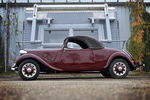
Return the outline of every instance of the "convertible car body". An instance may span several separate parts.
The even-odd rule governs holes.
[[[124,50],[118,50],[110,48],[104,47],[102,43],[92,38],[85,36],[73,36],[71,37],[67,37],[64,41],[64,43],[62,49],[54,50],[48,50],[50,49],[42,50],[20,50],[20,56],[12,68],[12,70],[18,71],[19,74],[22,79],[27,80],[32,80],[37,78],[40,72],[51,72],[55,71],[64,72],[72,72],[93,71],[99,71],[102,75],[106,77],[121,78],[125,78],[127,75],[129,70],[134,70],[137,68],[137,64],[133,58],[130,54],[130,53]]]

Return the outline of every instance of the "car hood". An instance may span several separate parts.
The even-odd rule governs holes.
[[[134,59],[130,53],[126,50],[122,50],[110,48],[105,47],[107,48],[104,48],[105,50],[110,52],[110,54],[112,54],[116,52],[120,52],[124,55],[132,59]]]
[[[108,51],[115,52],[122,52],[123,50],[116,49],[112,48],[105,47],[104,49]]]
[[[42,52],[49,52],[58,51],[58,49],[25,49],[25,51],[27,51],[29,53]]]

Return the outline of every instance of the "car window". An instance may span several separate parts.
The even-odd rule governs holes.
[[[76,44],[78,43],[68,42],[67,44],[67,48],[76,49],[83,49],[79,46],[81,45]]]

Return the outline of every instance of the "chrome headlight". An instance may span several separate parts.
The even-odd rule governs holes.
[[[22,54],[26,54],[28,52],[24,50],[20,50],[19,54],[20,52],[21,56]]]

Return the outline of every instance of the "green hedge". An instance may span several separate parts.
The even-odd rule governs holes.
[[[146,23],[145,22],[144,28],[144,32],[143,41],[145,45],[145,48],[143,53],[144,55],[143,62],[146,66],[145,65],[144,71],[149,72],[150,72],[150,14],[149,13],[145,11],[143,14],[143,18]]]

